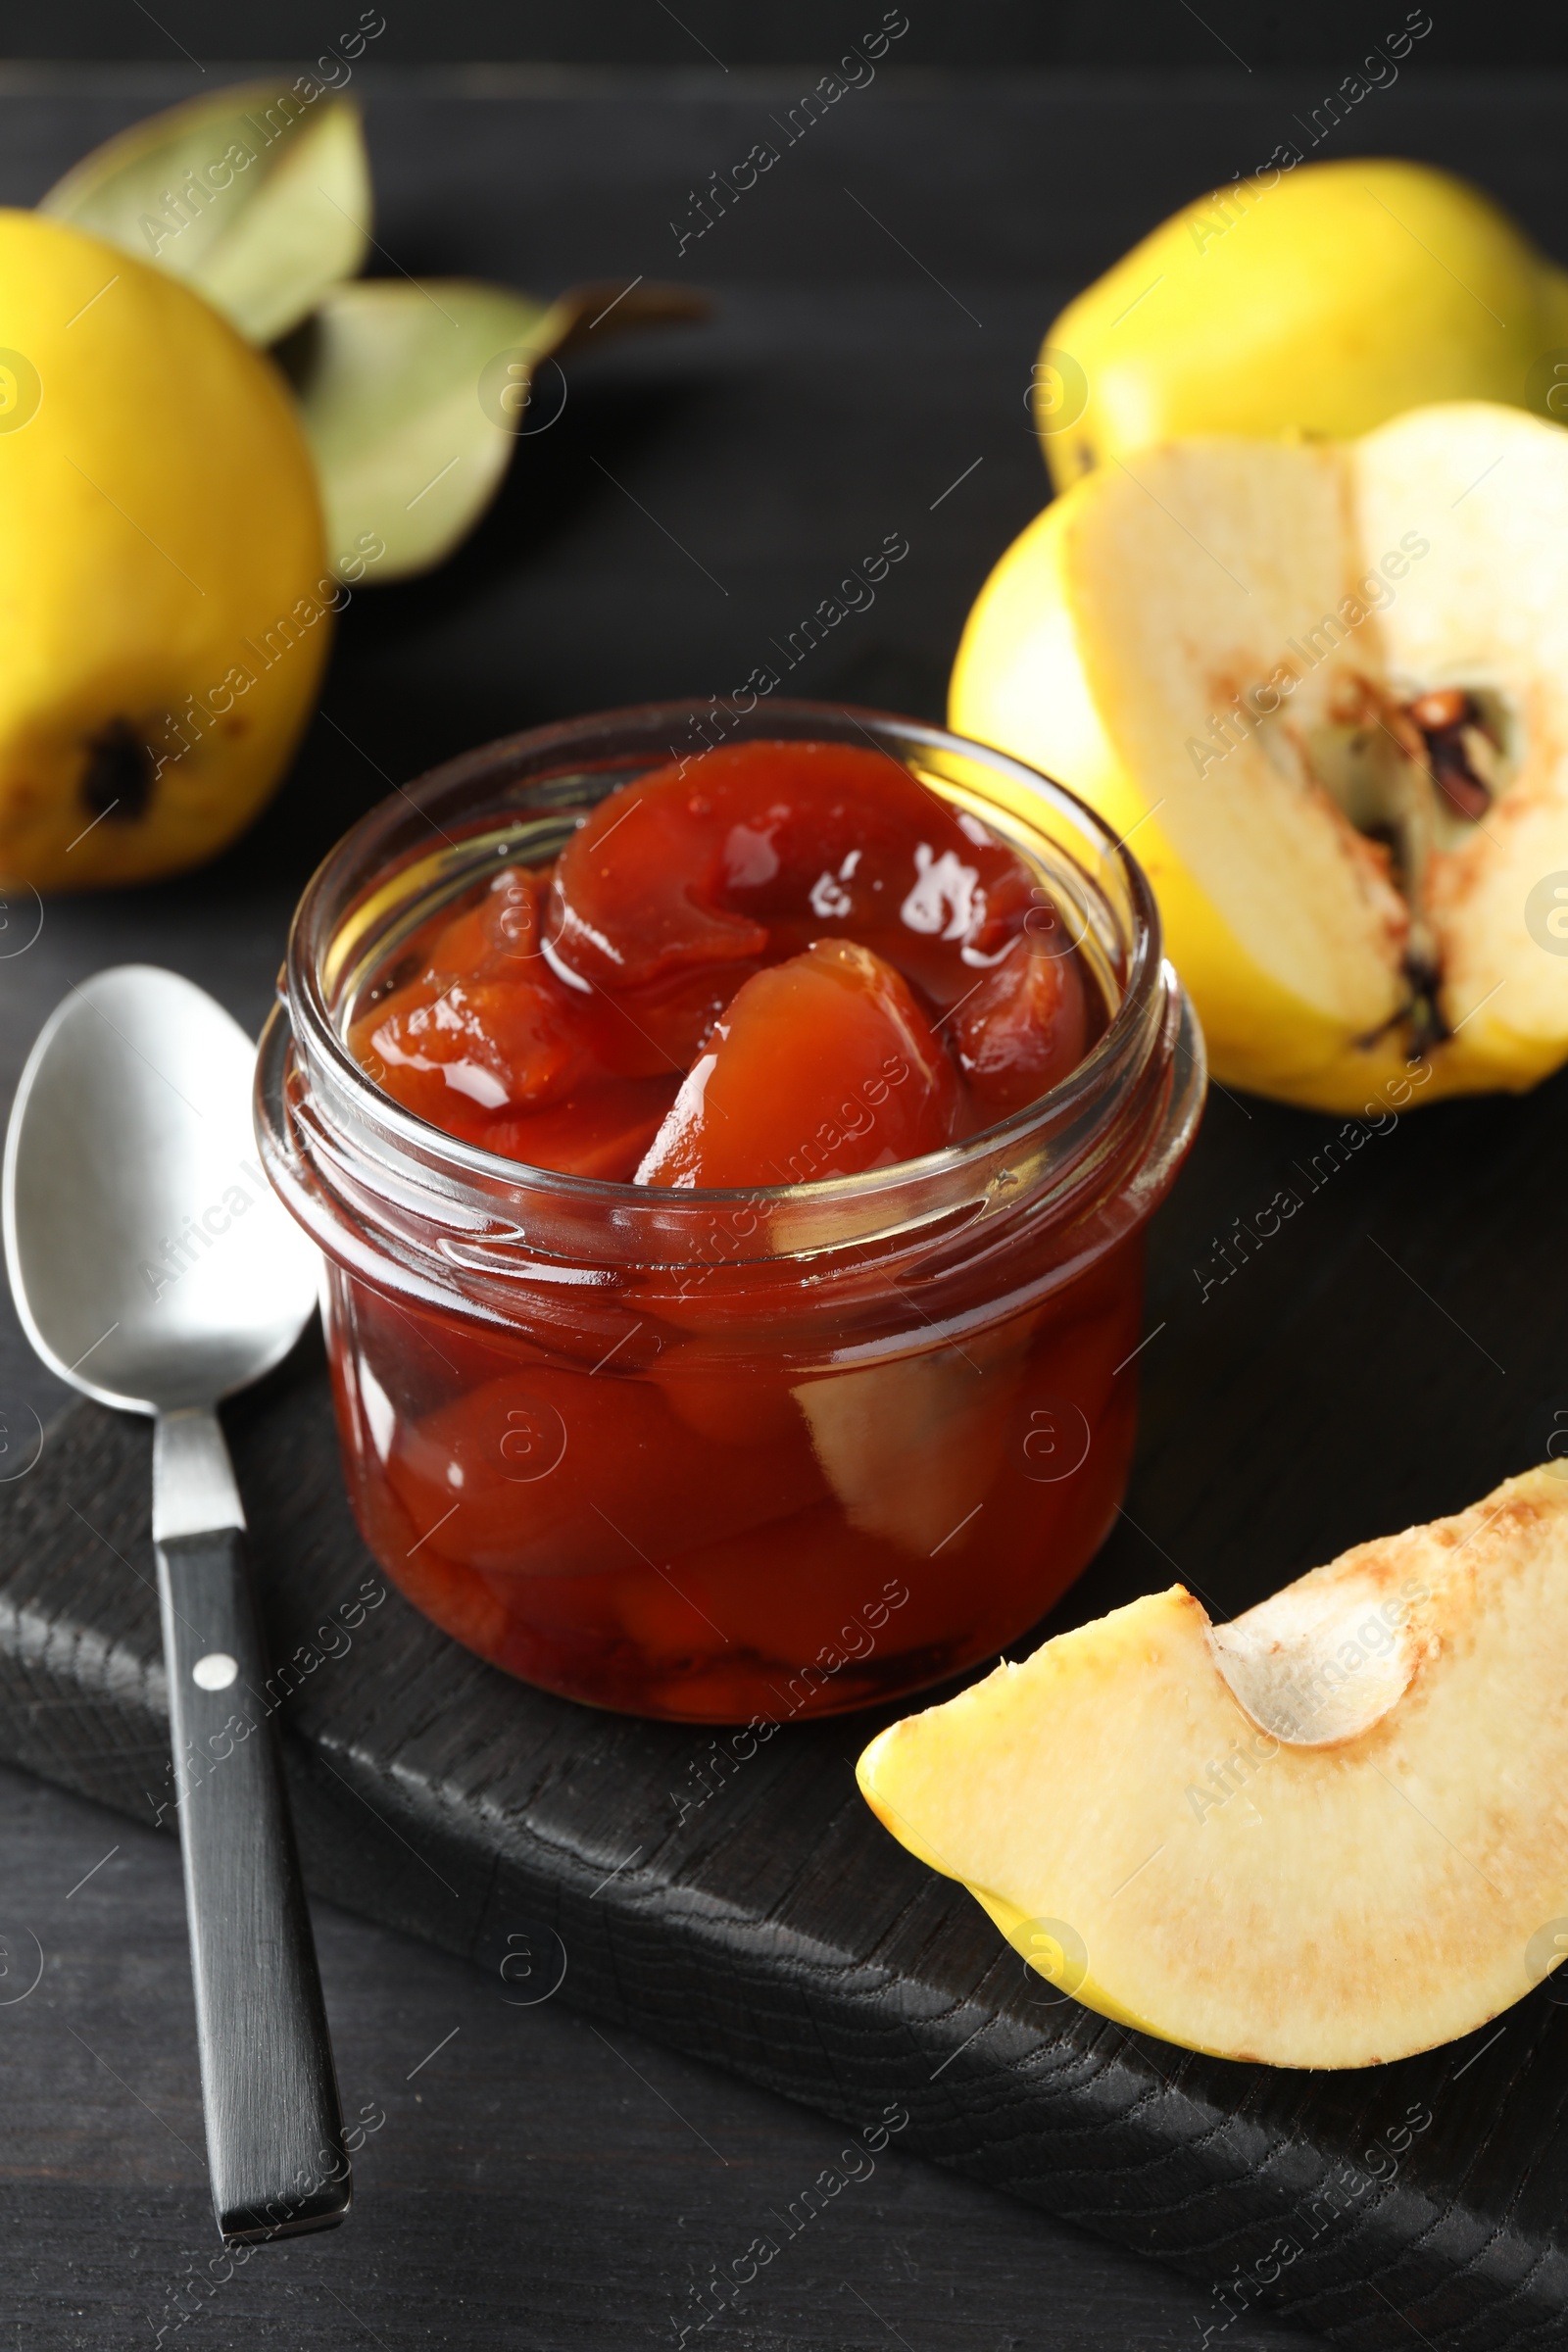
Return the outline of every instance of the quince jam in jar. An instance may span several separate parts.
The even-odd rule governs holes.
[[[662,706],[536,731],[459,760],[369,814],[325,861],[302,901],[259,1077],[259,1135],[272,1181],[326,1255],[326,1332],[349,1488],[365,1538],[406,1596],[469,1648],[528,1681],[597,1705],[690,1721],[793,1721],[907,1693],[986,1658],[1029,1629],[1082,1570],[1113,1521],[1133,1447],[1144,1225],[1178,1169],[1201,1107],[1202,1043],[1160,949],[1152,896],[1134,860],[1069,794],[1016,762],[930,727],[833,708],[777,703],[732,718],[726,742],[692,753],[697,711]]]

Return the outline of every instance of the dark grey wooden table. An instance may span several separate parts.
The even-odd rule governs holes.
[[[574,369],[561,422],[523,447],[500,505],[457,563],[429,581],[358,597],[345,617],[320,717],[289,785],[259,827],[220,863],[177,885],[48,907],[36,943],[0,965],[0,1091],[66,985],[106,962],[143,956],[186,970],[258,1027],[298,886],[333,836],[394,782],[481,738],[584,708],[733,686],[890,529],[912,549],[870,612],[845,622],[791,684],[936,713],[964,611],[995,556],[1045,497],[1023,403],[1038,336],[1063,299],[1179,201],[1269,154],[1323,76],[1271,80],[1236,70],[1204,80],[883,77],[842,103],[729,218],[676,258],[690,188],[739,158],[815,74],[364,73],[388,268],[491,274],[546,292],[580,276],[688,274],[720,297],[713,325],[604,354]],[[359,2210],[336,2238],[264,2249],[230,2278],[214,2275],[176,1854],[169,1841],[13,1774],[0,1774],[0,2315],[21,2347],[249,2346],[675,2346],[690,2288],[796,2199],[843,2137],[822,2120],[552,2006],[509,2007],[496,1981],[320,1905],[317,1927],[347,2104],[381,2117],[359,2163]],[[1199,2345],[1211,2305],[1197,2287],[892,2151],[706,2332],[715,2345],[905,2346],[906,2352]],[[1415,153],[1474,172],[1550,244],[1562,198],[1564,84],[1446,79],[1436,37],[1392,92],[1371,97],[1351,125],[1355,150]],[[193,72],[0,72],[0,201],[27,204],[93,140],[191,88]],[[5,1305],[0,1321],[0,1411],[49,1418],[60,1393],[28,1356]],[[1225,2352],[1306,2343],[1287,2329],[1236,2324]]]

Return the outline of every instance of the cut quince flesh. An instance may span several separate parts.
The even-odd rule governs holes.
[[[932,1868],[962,1881],[1036,1971],[1102,2015],[1199,2051],[1290,2067],[1346,2068],[1394,2060],[1465,2034],[1528,1993],[1568,1947],[1568,1481],[1553,1464],[1514,1479],[1460,1515],[1355,1547],[1223,1627],[1180,1584],[1061,1636],[948,1701],[882,1731],[859,1759],[859,1788],[886,1827]]]
[[[1198,1006],[1219,1079],[1321,1108],[1356,1112],[1403,1102],[1444,1094],[1532,1085],[1568,1057],[1568,960],[1554,943],[1550,885],[1568,870],[1568,430],[1508,407],[1467,401],[1415,410],[1350,444],[1201,437],[1148,448],[1078,482],[1002,559],[971,613],[952,682],[951,723],[1028,760],[1081,793],[1130,841],[1156,889],[1171,954]]]

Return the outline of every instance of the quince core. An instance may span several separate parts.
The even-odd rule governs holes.
[[[1461,1514],[1356,1547],[1223,1627],[1180,1584],[1062,1636],[945,1703],[885,1729],[859,1759],[861,1792],[896,1838],[935,1869],[962,1881],[1034,1968],[1102,2015],[1200,2051],[1289,2067],[1348,2068],[1395,2060],[1466,2034],[1528,1993],[1568,1948],[1568,1481],[1555,1463],[1514,1479]]]
[[[1197,1004],[1219,1080],[1323,1109],[1366,1113],[1415,1098],[1533,1085],[1568,1057],[1568,957],[1531,898],[1568,870],[1568,431],[1512,408],[1470,401],[1415,410],[1351,444],[1205,437],[1172,442],[1093,473],[1050,507],[1002,559],[970,615],[951,684],[952,725],[1014,753],[1077,790],[1127,839],[1155,886],[1170,952]]]

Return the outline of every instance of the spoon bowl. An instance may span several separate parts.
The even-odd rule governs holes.
[[[311,1313],[318,1283],[317,1254],[272,1195],[256,1162],[249,1103],[256,1049],[226,1012],[191,982],[156,967],[127,965],[101,972],[71,993],[42,1031],[24,1073],[9,1130],[3,1184],[4,1238],[18,1309],[34,1348],[58,1375],[105,1404],[148,1412],[211,1403],[259,1378],[289,1352]]]

